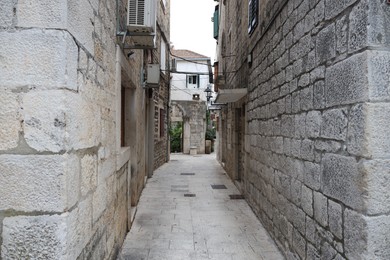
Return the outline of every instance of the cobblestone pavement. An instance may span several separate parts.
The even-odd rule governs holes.
[[[215,159],[215,155],[198,155],[194,156],[178,154],[172,154],[170,162],[160,167],[148,181],[138,204],[136,216],[130,231],[127,235],[118,259],[135,260],[202,260],[206,259],[235,260],[273,260],[284,259],[282,255],[244,199],[230,199],[230,195],[238,194],[238,190]]]

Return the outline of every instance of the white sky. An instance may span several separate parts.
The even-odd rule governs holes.
[[[170,39],[175,49],[185,49],[193,51],[211,58],[211,62],[213,63],[216,45],[216,41],[213,37],[213,24],[211,21],[214,11],[215,3],[213,0],[171,0],[171,31]]]

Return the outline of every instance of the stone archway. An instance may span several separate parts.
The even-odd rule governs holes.
[[[205,153],[205,135],[206,125],[205,121],[206,111],[206,103],[199,101],[172,101],[171,106],[172,107],[171,122],[182,122],[183,131],[182,140],[182,152],[186,154],[190,154],[190,149],[196,148],[197,153]]]

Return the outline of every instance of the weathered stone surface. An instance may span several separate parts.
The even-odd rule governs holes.
[[[320,193],[319,192],[315,192],[313,193],[314,197],[314,217],[317,222],[324,227],[326,227],[328,223],[328,209],[327,198]]]
[[[319,137],[320,133],[322,119],[321,114],[321,112],[317,111],[311,111],[307,113],[306,118],[306,135],[310,138],[314,138]]]
[[[300,100],[301,108],[304,112],[305,111],[313,109],[313,88],[314,87],[310,86],[306,88],[301,90],[300,93]]]
[[[22,27],[30,27],[53,28],[62,29],[66,28],[67,16],[67,2],[59,0],[46,0],[40,1],[28,0],[18,1],[17,10],[17,26]]]
[[[306,216],[306,229],[305,238],[310,242],[313,244],[317,244],[318,242],[318,235],[316,229],[316,225],[317,225],[314,219],[313,219],[308,216]]]
[[[2,6],[0,9],[0,27],[6,27],[4,28],[11,27],[15,18],[13,10],[15,6],[17,1],[15,0],[6,0],[2,1]]]
[[[66,223],[66,215],[56,216],[22,216],[5,218],[3,222],[3,242],[1,255],[3,259],[68,259],[66,255],[66,240],[67,236]]]
[[[293,247],[294,249],[298,254],[301,258],[305,258],[306,252],[306,242],[303,236],[295,229],[294,228],[293,235]]]
[[[330,230],[337,238],[342,239],[343,235],[343,231],[342,222],[343,221],[342,214],[342,209],[341,205],[331,200],[328,200],[328,208],[329,222],[329,226]]]
[[[365,129],[366,124],[367,106],[361,104],[352,107],[349,116],[348,130],[347,141],[347,151],[351,154],[359,156],[369,156],[368,151],[368,147],[367,140],[365,132],[366,132],[366,127]]]
[[[4,126],[0,128],[0,150],[5,150],[14,148],[18,145],[19,135],[21,129],[21,125],[19,119],[19,104],[18,100],[17,95],[11,92],[7,91],[3,91],[0,97],[0,122]]]
[[[321,64],[326,61],[335,57],[336,51],[336,41],[335,26],[336,25],[332,24],[320,31],[317,37],[316,42],[316,50],[317,64]]]
[[[95,223],[101,216],[106,208],[107,204],[107,188],[105,184],[106,183],[103,184],[98,186],[94,193],[93,194],[93,198],[92,202],[93,210],[92,215],[93,223]]]
[[[93,23],[90,22],[95,20],[94,19],[93,9],[89,2],[89,1],[70,0],[68,3],[68,15],[67,19],[68,23],[67,27],[69,31],[91,55],[94,53],[94,42],[92,37],[92,33],[94,29]]]
[[[390,156],[390,144],[389,140],[390,136],[390,117],[388,116],[390,112],[390,103],[367,103],[366,127],[365,136],[367,140],[369,154],[374,157],[385,158]]]
[[[382,216],[370,217],[364,216],[359,213],[346,209],[345,212],[344,233],[345,237],[345,248],[347,259],[388,259],[390,256],[390,247],[387,245],[390,238],[390,216]]]
[[[390,19],[388,4],[386,1],[380,2],[382,1],[369,1],[369,9],[368,11],[369,17],[368,17],[370,25],[368,29],[368,41],[370,45],[379,46],[390,46],[390,31],[388,26]]]
[[[61,212],[72,207],[76,202],[78,197],[79,183],[79,163],[77,157],[69,155],[55,155],[49,156],[41,155],[0,155],[0,178],[2,182],[2,187],[0,190],[0,210],[34,211],[44,211]]]
[[[291,182],[291,198],[292,202],[299,206],[301,205],[302,189],[302,182],[296,179],[292,179]]]
[[[360,1],[360,3],[354,7],[349,16],[350,21],[349,30],[349,43],[348,41],[349,52],[352,52],[358,50],[367,46],[368,40],[368,10],[367,1]]]
[[[321,2],[325,2],[325,17],[326,19],[330,19],[334,17],[343,11],[343,2],[345,1],[333,0],[326,0]]]
[[[386,159],[387,160],[364,160],[360,163],[359,168],[362,173],[365,177],[367,182],[367,193],[365,197],[366,199],[367,210],[368,214],[388,214],[390,211],[390,160]]]
[[[23,100],[24,111],[23,109],[25,140],[33,148],[39,151],[48,151],[57,152],[67,150],[88,148],[97,145],[100,136],[99,119],[100,112],[94,104],[86,102],[77,94],[65,91],[54,91],[34,92],[26,94]]]
[[[320,165],[310,162],[305,162],[304,165],[304,183],[309,187],[314,190],[319,190],[321,185],[321,169]]]
[[[321,137],[343,141],[346,140],[347,132],[348,119],[347,114],[347,110],[345,109],[334,109],[330,110],[327,110],[323,112],[321,128]]]
[[[368,53],[368,75],[370,88],[369,89],[369,95],[371,100],[379,101],[382,100],[388,100],[390,96],[389,90],[390,86],[390,53],[388,52],[372,51]]]
[[[320,255],[319,253],[313,245],[309,244],[307,244],[307,250],[306,259],[318,260],[320,259]]]
[[[85,155],[81,160],[81,195],[84,196],[89,192],[96,188],[97,184],[97,156],[95,155]]]
[[[326,107],[325,92],[325,82],[323,81],[319,81],[315,83],[313,89],[313,105],[315,109],[319,109],[324,108]]]
[[[332,260],[337,255],[337,251],[333,248],[331,246],[329,243],[325,242],[321,247],[321,259],[328,260]]]
[[[302,141],[301,146],[301,150],[300,154],[302,159],[310,161],[314,161],[315,157],[314,148],[314,143],[312,140],[306,139]]]
[[[306,135],[305,131],[306,121],[306,113],[303,113],[295,115],[295,120],[294,124],[295,132],[295,137],[298,138],[304,138]]]
[[[368,72],[367,61],[367,53],[357,54],[330,67],[326,71],[325,83],[326,103],[327,106],[332,106],[344,104],[349,104],[367,100],[368,96],[368,80],[367,76]]]
[[[310,216],[311,217],[313,217],[313,193],[311,189],[304,185],[302,185],[302,195],[301,202],[302,208],[306,214]]]
[[[366,186],[364,182],[363,175],[358,171],[356,159],[355,158],[331,154],[326,154],[323,159],[322,184],[324,194],[330,197],[341,201],[346,205],[360,210],[364,208],[363,200]]]
[[[47,30],[30,29],[22,31],[12,32],[4,31],[0,32],[0,57],[2,57],[0,64],[0,86],[18,87],[23,86],[35,86],[47,88],[60,88],[77,89],[77,69],[78,49],[73,39],[69,33],[58,30]]]
[[[72,210],[69,214],[67,221],[68,229],[68,238],[67,242],[69,250],[69,259],[77,259],[77,258],[81,252],[86,246],[88,242],[91,239],[93,230],[92,229],[92,197],[88,196],[84,201],[79,202],[76,208]]]
[[[337,20],[335,25],[336,41],[336,55],[340,55],[346,53],[348,49],[348,23],[349,21],[347,15],[346,15]]]
[[[340,142],[338,142],[330,140],[322,141],[324,140],[316,140],[315,143],[315,149],[322,151],[331,153],[335,153],[341,149],[342,145]]]

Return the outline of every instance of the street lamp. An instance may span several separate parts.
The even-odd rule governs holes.
[[[206,92],[206,97],[207,101],[211,101],[210,100],[212,96],[212,91],[210,87],[210,84],[208,84],[207,87],[204,92]]]

